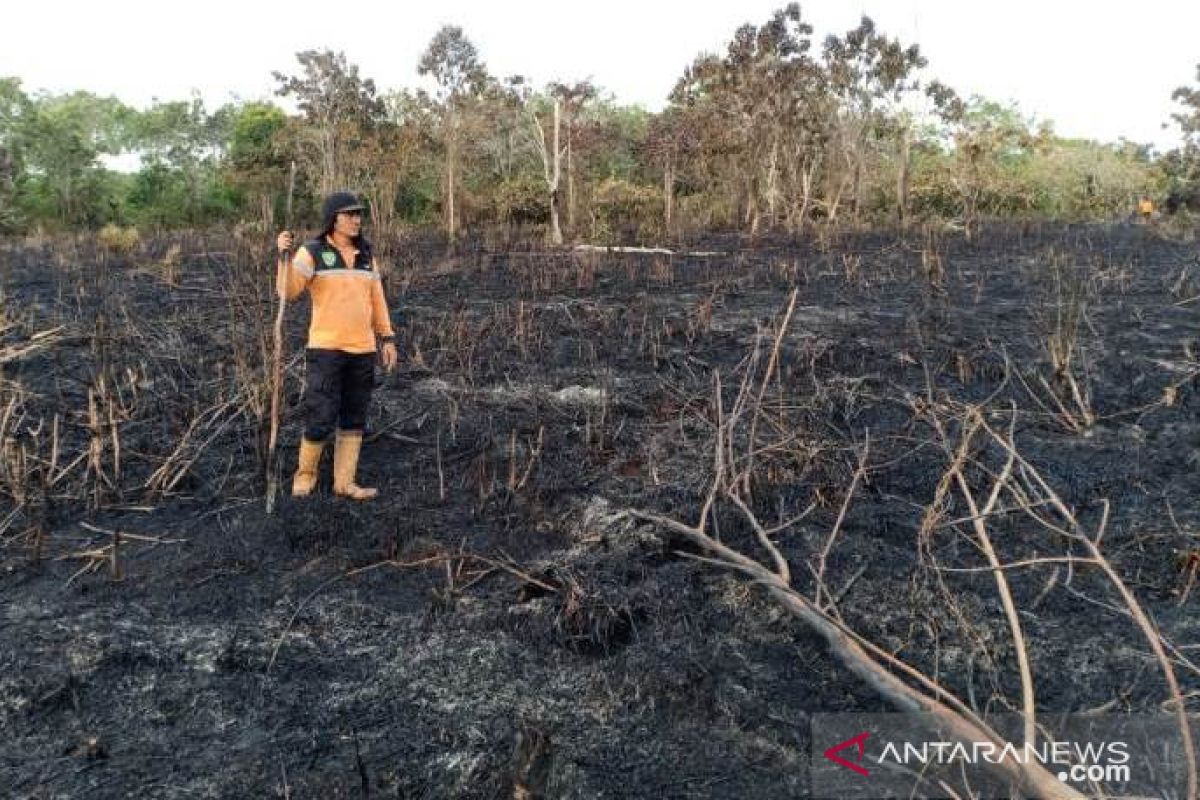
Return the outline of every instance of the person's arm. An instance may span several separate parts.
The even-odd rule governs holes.
[[[389,311],[380,276],[379,266],[376,261],[372,260],[374,278],[371,289],[372,317],[372,326],[375,333],[382,343],[381,350],[383,366],[390,371],[396,364],[398,360],[398,353],[395,342],[395,334],[391,323]]]
[[[388,308],[381,281],[378,263],[373,258],[372,266],[375,279],[372,283],[371,292],[372,314],[372,326],[377,336],[384,340],[394,340],[395,336],[391,322]]]
[[[294,300],[307,288],[314,274],[314,263],[310,254],[306,248],[302,247],[295,253],[291,260],[290,267],[284,262],[284,251],[291,248],[292,240],[291,234],[285,231],[281,233],[277,241],[280,262],[277,271],[277,291],[283,294],[284,298],[289,301]]]

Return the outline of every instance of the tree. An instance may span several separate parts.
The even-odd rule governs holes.
[[[232,123],[230,109],[223,109],[212,115],[208,114],[202,99],[194,95],[190,101],[157,102],[145,111],[130,116],[130,145],[145,156],[152,156],[175,165],[191,167],[207,159],[214,159],[222,155],[228,144]]]
[[[1172,94],[1172,100],[1184,107],[1179,111],[1172,114],[1172,118],[1181,128],[1185,141],[1189,146],[1200,148],[1200,87],[1181,86],[1175,89]],[[1200,83],[1200,63],[1196,69],[1196,80]]]
[[[873,21],[864,15],[859,26],[840,37],[830,36],[825,41],[824,56],[831,89],[838,102],[837,137],[845,173],[833,173],[828,204],[830,217],[835,217],[842,194],[848,181],[856,217],[861,214],[863,203],[864,172],[869,141],[881,133],[886,119],[905,94],[920,87],[913,73],[927,65],[917,45],[906,47],[878,32]],[[909,153],[907,142],[912,128],[902,122],[898,130],[901,136],[901,174],[906,176]]]
[[[559,101],[563,117],[566,136],[565,148],[567,189],[567,228],[574,231],[576,227],[576,152],[575,143],[579,118],[589,103],[598,97],[598,89],[589,79],[572,84],[552,83],[549,89],[551,94]]]
[[[478,98],[488,84],[488,75],[475,47],[464,35],[462,28],[455,26],[444,26],[435,35],[418,63],[418,74],[432,76],[438,85],[437,97],[441,110],[442,136],[445,149],[445,166],[444,211],[447,236],[452,243],[457,239],[457,223],[455,199],[459,178],[457,170],[458,166],[462,117],[469,102]]]
[[[111,194],[99,160],[102,155],[116,155],[124,151],[129,140],[128,127],[132,111],[114,97],[97,97],[85,91],[65,95],[37,95],[20,126],[28,177],[25,195],[38,209],[39,213],[65,225],[95,224],[112,215],[118,202]]]
[[[403,184],[415,174],[420,149],[425,142],[423,138],[428,125],[425,104],[418,98],[402,92],[385,97],[386,117],[374,127],[355,152],[357,163],[356,171],[360,178],[358,184],[367,198],[382,260],[387,262],[397,217],[399,197]]]
[[[531,144],[529,119],[526,107],[532,92],[527,77],[515,74],[500,81],[490,81],[484,92],[480,95],[478,107],[479,116],[486,118],[488,124],[481,129],[477,147],[487,177],[501,185],[523,180],[531,170],[535,169],[537,157]]]
[[[740,209],[741,220],[755,234],[765,218],[768,226],[777,225],[782,215],[793,228],[807,215],[812,177],[822,160],[829,107],[826,75],[811,56],[813,27],[802,19],[800,6],[794,2],[776,13],[760,27],[745,25],[737,30],[724,57],[704,55],[696,60],[672,93],[673,104],[690,109],[686,117],[698,137],[698,153],[711,178],[725,185],[730,209]]]
[[[695,150],[698,144],[697,128],[690,124],[693,116],[685,106],[671,105],[651,121],[644,149],[647,158],[660,166],[662,174],[663,216],[663,230],[669,236],[674,230],[674,208],[678,174],[682,166]]]
[[[411,141],[411,149],[406,155],[405,175],[398,183],[395,204],[395,216],[413,222],[427,223],[437,211],[443,168],[443,158],[439,148],[438,130],[440,123],[440,111],[434,99],[423,89],[412,92],[402,90],[390,93],[385,99],[388,112],[388,121],[402,130],[402,135]]]
[[[1026,184],[1034,198],[1033,212],[1048,218],[1064,219],[1099,219],[1128,216],[1139,196],[1157,196],[1161,190],[1159,172],[1152,162],[1148,147],[1126,142],[1107,144],[1081,139],[1066,139],[1053,137],[1035,149],[1018,178]]]
[[[319,193],[324,194],[354,185],[353,150],[371,128],[385,113],[384,105],[377,95],[374,80],[360,78],[358,67],[349,63],[342,52],[308,50],[298,53],[297,57],[304,71],[303,76],[288,76],[278,72],[272,73],[278,84],[276,95],[295,98],[307,124],[296,131],[302,157],[318,180]]]
[[[1018,169],[1030,159],[1035,148],[1043,146],[1052,134],[1047,126],[1035,127],[1034,121],[1023,118],[1014,106],[1004,106],[977,96],[961,107],[961,112],[955,120],[952,178],[961,200],[960,214],[969,234],[982,212],[997,214],[1032,210],[1036,200],[1018,178]]]
[[[884,117],[880,125],[880,132],[886,137],[894,138],[896,145],[896,161],[895,203],[897,220],[902,227],[907,225],[910,215],[913,159],[914,146],[930,145],[934,143],[916,141],[923,132],[930,133],[930,115],[943,121],[961,121],[964,111],[964,105],[953,89],[939,81],[933,80],[924,89],[924,109],[918,111],[908,108],[902,108],[892,115]],[[926,153],[932,148],[926,146]]]
[[[1200,87],[1180,86],[1172,94],[1172,100],[1181,106],[1180,110],[1172,114],[1172,120],[1180,127],[1183,137],[1183,145],[1164,156],[1163,163],[1169,179],[1168,209],[1190,208],[1200,210]],[[1200,63],[1196,69],[1196,80],[1200,84]]]
[[[0,232],[12,232],[21,225],[21,216],[16,206],[19,179],[24,174],[25,152],[27,145],[24,140],[26,125],[33,104],[21,88],[21,81],[16,78],[2,78],[0,82]]]
[[[130,113],[127,146],[141,157],[143,167],[135,177],[128,204],[140,221],[158,225],[201,224],[215,211],[213,197],[221,192],[218,186],[220,162],[231,139],[234,121],[232,109],[227,106],[210,115],[199,95],[187,101],[157,102],[144,111]]]
[[[230,183],[246,192],[253,200],[265,230],[271,230],[275,223],[274,198],[285,189],[284,182],[287,171],[287,159],[282,150],[280,137],[286,126],[286,116],[282,110],[270,103],[252,102],[232,110],[232,124],[229,143],[226,171]]]
[[[745,148],[744,137],[741,130],[726,123],[729,113],[722,85],[718,81],[721,59],[715,55],[701,55],[686,70],[672,92],[669,110],[676,109],[675,120],[681,128],[689,128],[695,140],[691,181],[704,202],[702,219],[696,221],[704,227],[711,227],[721,218],[730,226],[738,225],[737,207],[740,199],[741,187],[735,176],[741,169]],[[661,134],[657,134],[648,142],[651,159],[658,150]],[[678,184],[678,164],[676,166],[672,189]],[[674,190],[670,198],[674,225]]]
[[[560,185],[563,173],[562,160],[567,151],[562,139],[564,101],[559,87],[552,84],[545,93],[534,93],[529,90],[523,78],[517,77],[509,81],[505,91],[520,110],[526,124],[527,140],[540,162],[543,182],[550,221],[548,237],[553,245],[563,244],[563,237],[560,220]]]

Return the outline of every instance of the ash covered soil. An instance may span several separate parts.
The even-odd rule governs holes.
[[[196,235],[151,243],[125,258],[67,246],[8,245],[0,254],[0,432],[5,436],[0,519],[0,797],[794,798],[808,796],[811,714],[894,710],[844,668],[819,638],[741,579],[694,560],[681,541],[623,512],[639,508],[694,524],[712,476],[716,371],[729,408],[757,338],[768,352],[793,288],[798,296],[766,393],[751,498],[762,520],[802,519],[776,536],[801,591],[814,593],[814,564],[838,518],[865,448],[866,472],[850,501],[825,573],[845,622],[989,712],[1020,706],[1016,660],[994,583],[982,555],[952,524],[930,539],[919,532],[950,458],[928,411],[935,405],[954,436],[956,410],[978,405],[1094,531],[1109,504],[1104,550],[1171,643],[1190,710],[1200,709],[1200,590],[1189,587],[1189,554],[1200,547],[1197,393],[1200,269],[1196,249],[1135,226],[1021,226],[989,228],[973,238],[858,234],[823,240],[705,241],[688,255],[466,248],[450,259],[436,246],[401,242],[387,289],[409,356],[399,373],[379,377],[359,479],[382,495],[366,505],[331,497],[327,454],[318,496],[263,507],[272,295],[262,247]],[[1146,645],[1102,575],[1056,562],[1010,571],[1043,710],[1161,712],[1167,689]],[[290,311],[281,452],[285,490],[299,436],[305,302]],[[1017,515],[992,531],[1006,561],[1067,554],[1073,545]],[[1052,364],[1050,341],[1072,343],[1070,367],[1093,419],[1090,423]],[[761,559],[745,523],[725,508],[717,515],[721,539]],[[981,494],[989,487],[983,468],[970,473]],[[953,497],[943,519],[967,516]]]

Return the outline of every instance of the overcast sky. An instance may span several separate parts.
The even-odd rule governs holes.
[[[77,4],[58,0],[21,0],[6,4],[0,75],[21,77],[27,92],[83,90],[114,95],[141,108],[153,99],[184,99],[195,89],[214,107],[228,100],[271,97],[271,70],[295,71],[297,50],[327,47],[342,51],[383,89],[420,85],[415,63],[442,24],[461,25],[494,75],[525,74],[536,81],[592,79],[622,101],[658,110],[685,67],[702,51],[722,51],[739,24],[764,22],[785,0],[739,0],[715,4],[680,0],[607,0],[603,2],[444,0],[429,2],[222,0],[182,3],[105,0]],[[810,0],[800,4],[818,39],[853,28],[862,14],[872,17],[882,32],[920,46],[929,61],[929,72],[966,95],[977,93],[1001,101],[1015,101],[1024,113],[1053,120],[1060,134],[1114,141],[1119,137],[1167,148],[1178,141],[1177,128],[1162,129],[1173,108],[1169,95],[1176,86],[1195,83],[1200,53],[1200,0],[1152,0],[1138,3],[1071,0]]]

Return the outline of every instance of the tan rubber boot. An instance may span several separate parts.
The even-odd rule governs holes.
[[[299,451],[298,466],[293,479],[292,492],[293,497],[302,497],[310,495],[317,483],[319,465],[325,442],[312,442],[302,437]]]
[[[362,433],[355,431],[338,431],[335,442],[334,457],[334,490],[335,494],[357,500],[370,500],[378,494],[377,489],[361,487],[355,483],[357,467],[362,441]]]

